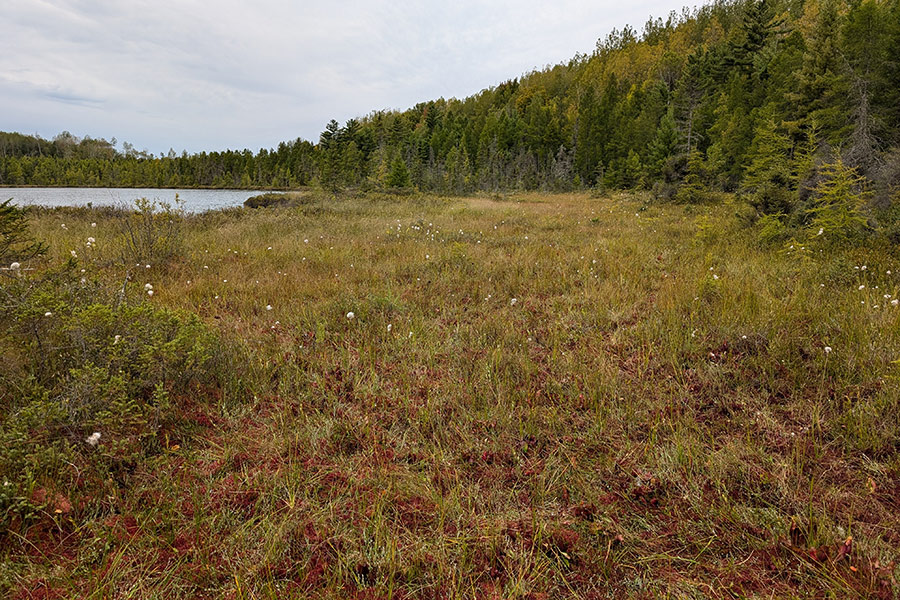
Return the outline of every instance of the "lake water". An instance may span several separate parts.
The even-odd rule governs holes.
[[[133,207],[135,199],[142,198],[164,201],[173,204],[176,192],[184,203],[185,212],[197,213],[220,208],[239,206],[249,197],[264,193],[260,191],[248,190],[166,189],[142,188],[0,188],[0,202],[12,198],[16,205],[69,206],[84,206],[90,203],[95,206],[122,206]]]

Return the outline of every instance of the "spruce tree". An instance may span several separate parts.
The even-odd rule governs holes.
[[[792,190],[795,179],[791,169],[790,155],[792,147],[790,139],[779,131],[775,122],[774,111],[771,107],[764,110],[754,133],[754,137],[748,154],[749,164],[746,168],[740,192],[760,214],[787,214],[792,211],[793,197]]]
[[[679,140],[674,118],[670,110],[661,118],[654,138],[647,150],[647,157],[645,165],[646,178],[650,181],[659,180],[663,175],[664,169],[669,159],[678,153]]]
[[[687,173],[682,183],[679,187],[675,195],[675,201],[679,203],[690,204],[695,204],[707,201],[709,197],[709,191],[706,181],[707,174],[702,153],[696,150],[691,152],[688,158],[687,169]]]
[[[405,188],[410,186],[410,176],[408,168],[405,162],[398,154],[391,163],[391,167],[384,184],[389,188]]]
[[[823,0],[820,5],[820,10],[810,37],[807,41],[807,50],[804,55],[803,64],[797,78],[797,91],[793,96],[799,110],[801,120],[815,119],[823,128],[823,134],[832,144],[839,145],[847,135],[850,121],[848,117],[849,111],[847,100],[849,93],[849,82],[839,44],[840,18],[837,4],[838,0]]]

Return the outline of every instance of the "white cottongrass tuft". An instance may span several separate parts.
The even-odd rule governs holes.
[[[97,227],[97,223],[96,222],[92,222],[91,225],[92,228],[96,228]]]
[[[116,335],[114,336],[113,345],[114,345],[118,344],[121,339],[121,335]]]
[[[85,440],[86,443],[94,447],[96,447],[99,443],[101,436],[101,432],[95,432],[88,436]]]
[[[154,292],[154,290],[150,289],[146,291],[148,296],[153,296]]]
[[[88,243],[93,244],[95,243],[95,238],[93,237],[88,237],[87,240]]]
[[[897,306],[899,303],[900,305],[900,300],[896,299],[891,300],[891,306]]]
[[[153,289],[153,285],[149,283],[146,283],[144,287],[146,291],[147,290],[151,290]]]
[[[74,249],[70,251],[70,253],[73,258],[77,258],[77,254],[75,250]]]
[[[273,309],[272,305],[268,304],[267,303],[266,307],[265,307],[267,311],[269,311],[273,310]]]
[[[19,262],[12,262],[10,265],[9,269],[13,271],[15,271],[19,270],[21,266]]]
[[[346,318],[350,320],[354,319],[355,317],[355,313],[351,311],[346,314]]]
[[[824,352],[827,354],[829,354],[831,353],[833,349],[829,346],[825,346],[824,348]]]
[[[53,313],[49,311],[48,311],[43,315],[46,317],[52,317]]]
[[[387,327],[387,331],[390,332],[391,332],[392,328],[392,324],[388,324]]]

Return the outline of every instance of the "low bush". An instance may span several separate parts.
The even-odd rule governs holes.
[[[82,270],[74,257],[59,265],[39,265],[35,270],[4,278],[0,289],[0,536],[25,525],[38,514],[93,510],[127,484],[129,475],[142,460],[163,450],[170,438],[178,439],[189,433],[190,421],[184,417],[184,406],[194,404],[203,390],[217,390],[240,385],[233,361],[237,352],[223,349],[217,335],[194,314],[153,306],[142,289],[128,298]],[[18,239],[27,238],[25,219],[15,219]],[[155,218],[150,214],[148,228],[156,229]]]
[[[175,206],[162,202],[152,201],[145,198],[138,199],[135,203],[136,210],[125,214],[119,223],[120,232],[123,242],[121,258],[125,265],[144,264],[152,261],[158,263],[167,262],[184,255],[183,231],[184,211],[177,194]]]

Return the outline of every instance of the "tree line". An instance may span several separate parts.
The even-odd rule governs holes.
[[[640,32],[628,25],[599,41],[592,53],[575,56],[568,63],[537,70],[464,99],[436,99],[402,111],[377,111],[345,123],[329,121],[316,144],[299,139],[269,149],[154,156],[102,140],[78,139],[65,132],[52,141],[16,134],[0,133],[0,183],[43,185],[258,187],[289,187],[318,184],[328,187],[407,187],[444,193],[518,189],[564,190],[589,187],[652,189],[656,197],[685,201],[700,201],[711,191],[738,191],[762,214],[790,214],[822,181],[824,165],[836,165],[861,178],[884,206],[896,191],[900,169],[900,0],[725,0],[647,21]]]

